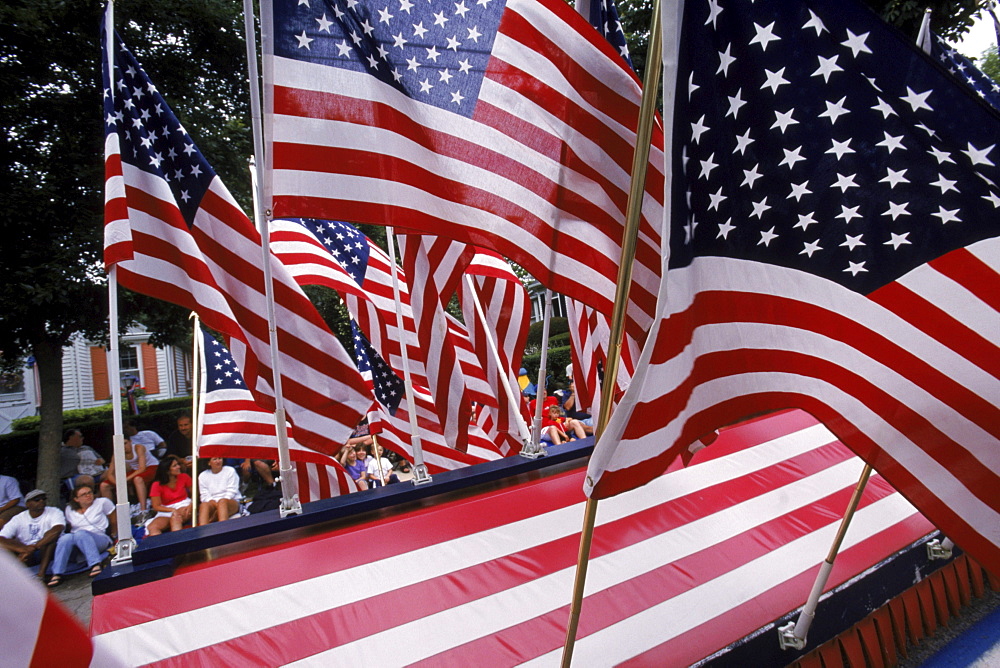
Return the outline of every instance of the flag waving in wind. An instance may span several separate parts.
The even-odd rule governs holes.
[[[224,334],[245,375],[248,388],[260,405],[273,411],[274,398],[260,237],[131,53],[115,38],[114,73],[109,75],[106,47],[104,65],[104,108],[106,140],[105,264],[118,266],[118,282],[132,289],[198,311],[206,325]],[[320,451],[335,453],[346,440],[367,407],[364,384],[346,352],[279,261],[270,255],[286,411],[301,443]]]
[[[1000,115],[859,3],[827,0],[773,3],[671,0],[664,9],[665,125],[672,139],[666,190],[670,256],[658,300],[658,316],[629,391],[594,451],[586,486],[587,494],[602,498],[648,482],[697,437],[756,412],[797,406],[816,416],[954,540],[990,570],[1000,569],[1000,346]]]
[[[198,457],[227,457],[252,458],[278,460],[278,446],[273,413],[266,412],[255,403],[244,382],[238,366],[225,346],[207,332],[202,330],[202,366],[203,372],[198,441]],[[294,428],[290,428],[288,441],[291,460],[295,462],[300,501],[307,502],[357,491],[357,487],[340,463],[332,457],[304,447],[294,439]]]
[[[265,57],[266,130],[276,217],[334,218],[444,236],[496,251],[523,267],[546,286],[610,314],[612,310],[640,98],[639,83],[614,49],[562,0],[487,0],[440,3],[361,0],[266,0],[262,4]],[[661,262],[662,141],[652,152],[627,328],[641,340],[651,324]]]

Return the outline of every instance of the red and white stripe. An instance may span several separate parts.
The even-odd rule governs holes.
[[[558,0],[512,0],[506,3],[473,118],[465,118],[413,100],[368,74],[267,55],[265,89],[275,216],[344,219],[442,235],[495,250],[523,267],[544,284],[610,315],[612,311],[640,98],[640,84],[617,53],[571,7]],[[627,327],[639,341],[652,323],[660,274],[663,183],[662,135],[657,131],[650,163]]]
[[[989,570],[1000,570],[1000,365],[1000,240],[994,238],[948,253],[866,296],[792,269],[716,257],[697,258],[690,267],[669,272],[663,288],[670,295],[641,359],[635,380],[593,455],[588,473],[596,484],[589,493],[601,499],[654,479],[682,449],[712,429],[758,411],[794,406],[809,410],[916,505],[932,521]]]
[[[344,300],[350,314],[365,333],[374,348],[400,376],[404,375],[400,342],[406,337],[408,358],[408,372],[415,383],[427,385],[426,370],[427,351],[418,343],[411,305],[410,293],[404,270],[397,265],[404,335],[398,329],[392,280],[390,257],[366,236],[369,258],[364,282],[360,287],[343,268],[310,230],[296,223],[285,220],[272,221],[271,234],[271,248],[300,285],[323,285],[337,291]]]
[[[607,317],[582,303],[568,298],[566,303],[571,341],[574,389],[578,410],[588,410],[596,416],[601,398],[601,381],[598,369],[606,369],[610,335],[610,323]],[[618,369],[615,396],[620,397],[630,384],[635,370],[635,361],[639,357],[640,347],[636,340],[625,334]]]
[[[110,134],[106,142],[106,204],[108,263],[117,261],[118,281],[126,287],[198,311],[205,325],[224,334],[254,396],[262,406],[274,408],[269,336],[259,235],[217,176],[207,190],[190,230],[183,219],[166,181],[120,161],[118,135]],[[287,413],[303,443],[319,451],[336,452],[349,435],[368,405],[364,385],[353,363],[306,296],[277,259],[270,256],[284,398]]]
[[[344,529],[225,561],[181,568],[172,578],[96,597],[92,626],[96,645],[123,652],[134,664],[174,665],[243,663],[247,656],[264,665],[555,665],[563,645],[583,514],[582,470],[578,470]],[[699,455],[700,463],[664,476],[631,495],[601,501],[574,659],[580,665],[691,665],[802,605],[828,550],[863,465],[824,428],[802,412],[791,412],[724,432],[717,443]],[[877,475],[870,480],[827,587],[838,586],[930,532],[934,527]]]
[[[462,452],[468,449],[468,432],[466,426],[470,424],[473,402],[493,407],[497,406],[496,389],[490,385],[465,326],[447,313],[445,308],[460,287],[464,270],[472,259],[475,251],[473,247],[441,237],[414,235],[398,235],[405,273],[410,287],[412,311],[418,339],[427,352],[427,376],[430,389],[446,442]]]
[[[78,620],[60,604],[58,600],[46,591],[28,569],[5,550],[0,550],[0,588],[4,593],[4,604],[0,606],[0,655],[6,668],[45,668],[51,666],[72,668],[125,666],[129,664],[105,648],[95,648],[89,636]]]
[[[520,452],[522,440],[518,422],[523,422],[524,401],[518,388],[516,372],[520,366],[530,320],[530,302],[527,292],[507,262],[496,253],[483,249],[477,249],[465,273],[472,278],[473,286],[471,291],[466,283],[462,283],[461,301],[465,323],[481,364],[490,382],[496,389],[498,407],[482,406],[475,419],[504,455]],[[514,394],[522,410],[514,411],[502,384],[515,389]],[[486,336],[494,338],[502,367],[498,367]],[[479,301],[487,322],[486,329],[482,326],[475,308],[474,299]]]

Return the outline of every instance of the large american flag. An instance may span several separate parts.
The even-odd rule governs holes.
[[[311,216],[385,225],[448,237],[495,250],[523,267],[544,284],[611,314],[640,98],[639,84],[620,56],[571,7],[558,0],[479,0],[440,4],[402,0],[275,0],[264,3],[266,126],[275,214],[280,217]],[[652,322],[661,261],[662,151],[653,149],[628,322],[628,329],[640,340]]]
[[[405,272],[396,265],[403,329],[398,328],[389,256],[356,227],[341,221],[307,219],[273,220],[271,232],[272,249],[300,285],[323,285],[337,291],[343,299],[352,318],[357,322],[375,350],[401,376],[408,372],[414,383],[429,386],[426,373],[428,350],[418,342]],[[401,345],[404,338],[407,342],[408,366],[404,370]]]
[[[104,111],[106,138],[105,265],[117,265],[118,282],[132,289],[198,311],[205,324],[229,337],[256,401],[273,411],[272,372],[259,233],[246,217],[130,52],[115,38],[113,76],[109,76],[107,48],[104,52]],[[287,412],[303,444],[321,451],[335,452],[350,434],[367,405],[364,385],[348,356],[310,302],[277,260],[271,258],[284,396]]]
[[[434,399],[446,441],[460,450],[466,451],[468,430],[464,427],[470,423],[473,403],[497,407],[497,387],[487,380],[486,372],[474,348],[466,326],[448,313],[445,308],[460,289],[465,269],[475,255],[475,247],[443,237],[407,234],[399,236],[404,271],[410,288],[412,310],[418,339],[426,351],[428,386]]]
[[[987,568],[1000,569],[1000,282],[999,115],[859,3],[818,0],[806,3],[741,3],[696,0],[665,7],[665,121],[675,149],[669,157],[669,267],[661,288],[658,317],[632,385],[592,457],[585,491],[602,498],[648,482],[697,437],[751,413],[796,405],[809,410]]]
[[[526,406],[517,384],[516,370],[520,367],[530,319],[530,301],[526,290],[506,260],[494,252],[483,249],[475,249],[475,254],[464,272],[472,281],[472,288],[463,282],[460,299],[465,323],[475,350],[489,382],[496,390],[497,407],[482,406],[475,418],[504,455],[518,453],[523,443],[519,422],[523,423]],[[514,410],[502,385],[512,388],[520,409]],[[486,337],[494,338],[501,363],[498,367]],[[485,329],[479,319],[473,299],[479,301],[487,323]]]
[[[369,385],[374,401],[369,417],[372,432],[378,435],[381,444],[412,461],[414,457],[413,438],[410,421],[411,410],[415,415],[425,464],[431,474],[502,458],[499,450],[477,425],[467,423],[466,451],[456,449],[451,441],[446,440],[430,391],[421,385],[413,384],[414,404],[410,403],[405,394],[404,382],[378,354],[356,324],[352,322],[352,331],[358,368]]]
[[[278,459],[278,447],[273,413],[265,411],[256,404],[246,386],[238,366],[224,345],[203,329],[202,334],[202,392],[199,410],[198,457],[224,457]],[[289,426],[288,446],[298,481],[299,498],[303,503],[357,491],[355,483],[336,459],[305,447],[296,441],[294,427]]]

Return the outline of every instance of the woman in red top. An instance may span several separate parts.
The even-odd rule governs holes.
[[[155,481],[150,489],[151,507],[157,514],[147,525],[147,535],[158,535],[167,530],[178,531],[191,519],[191,497],[192,481],[189,475],[182,472],[181,460],[176,455],[169,455],[158,464]]]

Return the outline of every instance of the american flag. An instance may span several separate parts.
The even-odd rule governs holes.
[[[987,569],[1000,569],[1000,284],[998,115],[857,2],[739,3],[697,0],[665,7],[665,109],[675,148],[669,159],[669,265],[661,290],[658,316],[631,387],[591,460],[586,492],[595,497],[606,497],[648,482],[696,438],[751,413],[798,405],[814,414]]]
[[[497,407],[481,406],[476,421],[505,455],[519,452],[523,443],[518,422],[522,422],[526,406],[518,387],[516,371],[520,366],[530,320],[530,303],[527,292],[505,259],[493,252],[483,249],[475,249],[475,253],[465,272],[472,280],[472,289],[463,283],[461,297],[464,319],[481,364],[491,385],[496,388]],[[502,384],[512,388],[521,409],[516,411],[512,408]],[[494,337],[502,366],[498,367],[487,341],[486,336]],[[479,301],[488,324],[484,330],[475,309],[474,299]]]
[[[198,311],[206,324],[227,336],[246,373],[250,390],[261,405],[273,410],[272,372],[259,234],[226,189],[130,52],[115,38],[113,76],[109,76],[107,48],[104,52],[104,108],[106,139],[105,265],[117,265],[118,282],[132,289]],[[299,287],[272,256],[271,260],[286,411],[304,445],[326,452],[335,452],[348,437],[367,404],[364,385],[348,356]]]
[[[446,440],[430,393],[426,387],[413,384],[415,408],[407,400],[403,381],[375,351],[356,323],[352,323],[356,359],[359,371],[368,383],[375,400],[369,420],[373,433],[378,433],[381,444],[413,461],[413,447],[410,420],[410,410],[415,410],[424,461],[431,474],[497,459],[502,456],[486,434],[474,424],[469,424],[467,452],[455,448]]]
[[[467,448],[467,431],[465,427],[472,420],[472,402],[492,407],[497,407],[497,388],[488,382],[485,370],[476,354],[467,327],[444,310],[460,287],[464,271],[474,256],[475,248],[443,237],[407,234],[399,236],[403,265],[410,289],[412,310],[418,339],[427,352],[427,378],[446,441],[464,452]]]
[[[203,329],[202,334],[202,366],[203,372],[198,443],[198,457],[233,457],[278,460],[278,447],[273,413],[264,411],[255,402],[246,387],[238,366],[225,346]],[[294,428],[290,426],[288,444],[299,482],[299,498],[302,503],[357,491],[357,486],[337,460],[329,456],[304,447],[293,438]]]
[[[343,0],[275,0],[262,4],[266,60],[267,129],[275,214],[279,217],[339,218],[446,236],[494,250],[522,266],[545,285],[611,314],[640,98],[639,83],[617,53],[561,0],[472,0],[443,4],[397,0],[386,2]],[[627,329],[641,340],[652,321],[661,262],[662,150],[653,149]]]
[[[932,33],[930,43],[930,55],[938,60],[947,70],[970,88],[980,97],[988,103],[995,109],[1000,110],[1000,84],[992,79],[975,66],[970,60],[960,53],[937,34]]]
[[[623,26],[614,0],[576,0],[576,9],[618,52],[630,68],[634,68],[629,51]]]
[[[428,386],[426,370],[427,350],[418,343],[406,277],[401,267],[397,267],[403,325],[403,333],[398,329],[391,275],[391,261],[387,254],[357,228],[346,222],[310,219],[273,220],[271,234],[272,249],[300,285],[323,285],[337,291],[343,299],[351,316],[359,325],[374,348],[400,376],[408,372],[415,383]],[[409,367],[404,371],[400,343],[406,336]]]

